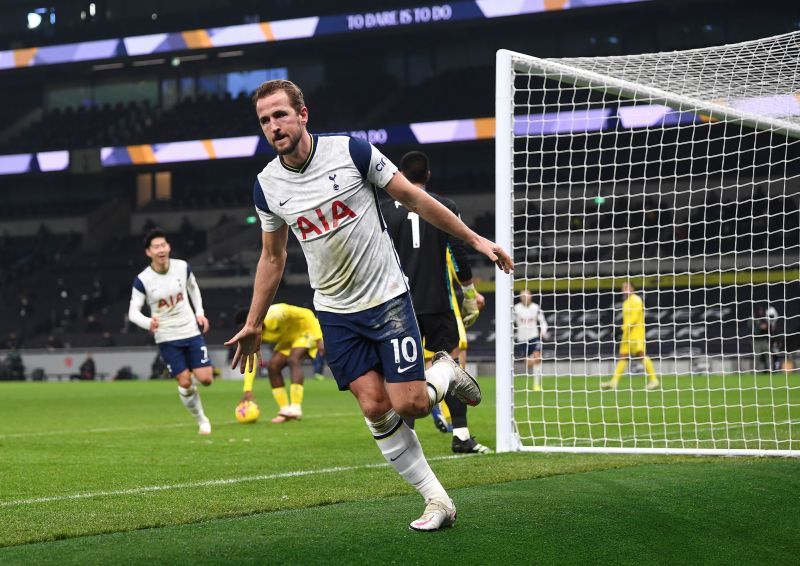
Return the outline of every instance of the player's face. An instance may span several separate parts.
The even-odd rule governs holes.
[[[167,264],[171,249],[165,238],[154,238],[151,242],[149,247],[146,250],[146,255],[151,259],[153,263],[159,266],[163,266]]]
[[[622,291],[625,296],[627,296],[633,293],[633,288],[630,284],[626,283],[625,282],[622,286]]]
[[[270,144],[279,155],[288,155],[295,151],[302,137],[308,117],[307,107],[302,107],[299,113],[293,108],[286,92],[281,90],[258,100],[256,110],[263,133]]]
[[[530,292],[526,291],[523,291],[520,296],[521,301],[524,306],[528,306],[530,304],[531,300],[531,296]]]

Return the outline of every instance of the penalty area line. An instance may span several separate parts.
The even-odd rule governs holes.
[[[388,467],[388,463],[383,463],[366,464],[354,466],[339,466],[319,469],[303,470],[234,478],[149,486],[127,489],[80,493],[57,496],[0,501],[0,508],[4,508],[45,503],[127,495],[133,495],[174,490],[191,489],[232,485],[241,483],[327,474],[332,474],[360,470]],[[427,461],[438,461],[458,459],[470,457],[470,455],[450,455],[430,458]]]

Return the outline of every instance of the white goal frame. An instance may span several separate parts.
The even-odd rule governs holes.
[[[649,103],[662,104],[676,108],[689,106],[708,115],[712,120],[727,121],[800,139],[800,123],[780,118],[748,113],[726,105],[726,100],[712,101],[690,98],[647,85],[634,83],[615,77],[597,73],[570,66],[568,61],[543,59],[507,50],[499,50],[496,55],[496,89],[495,186],[496,242],[513,255],[514,229],[513,215],[514,201],[514,68],[548,79],[555,79],[571,86],[589,87],[602,85],[606,92],[614,94],[624,99],[646,96]],[[514,300],[514,277],[498,271],[496,277],[496,345],[496,452],[521,451],[540,452],[665,454],[749,456],[787,456],[800,457],[800,449],[766,449],[634,447],[523,445],[515,424],[514,387],[515,370],[512,308]]]

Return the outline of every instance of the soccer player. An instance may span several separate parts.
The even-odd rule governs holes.
[[[180,399],[199,425],[199,435],[211,434],[211,424],[204,412],[199,393],[193,381],[197,381],[205,386],[211,385],[213,378],[213,370],[206,346],[200,330],[204,333],[209,330],[209,323],[204,314],[201,295],[196,279],[188,262],[170,257],[171,249],[164,232],[157,227],[147,233],[144,240],[145,252],[152,262],[134,279],[128,315],[129,320],[138,326],[154,334],[155,341],[171,375],[177,380]],[[146,316],[140,311],[147,300],[152,316]]]
[[[622,325],[622,340],[620,345],[619,354],[621,358],[618,362],[612,379],[601,383],[601,389],[616,389],[623,373],[627,367],[628,357],[635,359],[641,359],[648,376],[647,390],[657,389],[661,384],[656,374],[652,361],[645,351],[645,317],[643,301],[635,292],[633,284],[629,282],[622,283],[621,290],[626,298],[622,307],[623,316]]]
[[[457,302],[452,284],[454,279],[460,282],[464,299],[462,306],[465,321],[461,327],[473,324],[479,313],[477,292],[473,284],[470,261],[465,247],[462,242],[423,220],[396,201],[387,198],[382,204],[382,211],[404,272],[408,277],[414,309],[426,351],[446,351],[455,359],[459,358],[460,329]],[[453,437],[451,447],[455,453],[486,453],[491,451],[471,437],[467,423],[467,406],[452,395],[446,395],[445,402],[451,416]],[[405,178],[423,191],[431,177],[429,158],[422,152],[412,151],[402,157],[400,169]],[[459,217],[461,212],[451,199],[429,192],[427,193]],[[455,278],[451,277],[447,259],[453,264]],[[439,429],[440,417],[434,411],[433,415]]]
[[[432,531],[455,523],[456,507],[427,463],[416,435],[401,419],[425,417],[449,390],[471,405],[480,403],[481,394],[477,383],[445,353],[439,353],[429,371],[424,370],[421,341],[406,283],[375,198],[379,187],[422,217],[471,245],[508,273],[514,264],[503,248],[474,233],[450,211],[397,173],[397,168],[370,143],[345,135],[315,136],[307,130],[309,112],[299,88],[291,81],[279,80],[263,83],[253,96],[262,132],[278,154],[258,176],[254,186],[254,198],[262,229],[262,251],[255,276],[253,298],[245,325],[226,345],[238,344],[232,363],[243,371],[258,360],[262,321],[275,294],[285,266],[287,237],[290,228],[300,243],[306,257],[311,285],[315,290],[314,306],[323,331],[327,361],[340,390],[349,390],[356,397],[367,424],[388,464],[421,494],[427,503],[423,515],[409,525],[413,530]]]
[[[272,355],[267,365],[273,396],[279,408],[278,413],[271,422],[277,424],[283,423],[289,420],[300,420],[302,416],[302,403],[304,392],[304,375],[302,365],[303,358],[308,356],[314,360],[319,352],[324,355],[324,350],[320,325],[314,313],[309,309],[283,303],[270,305],[262,326],[262,342],[274,343]],[[253,385],[256,374],[256,368],[252,367],[244,374],[244,393],[241,401],[250,401],[254,400]],[[290,369],[291,385],[288,394],[281,371],[288,365]],[[246,313],[241,313],[245,316],[237,316],[237,325],[246,321]]]
[[[548,325],[543,312],[538,304],[532,301],[530,290],[523,289],[520,294],[520,302],[516,303],[513,308],[516,330],[516,338],[519,350],[526,360],[526,368],[528,373],[533,372],[533,391],[541,391],[541,380],[542,376],[541,361],[542,342],[547,338]]]

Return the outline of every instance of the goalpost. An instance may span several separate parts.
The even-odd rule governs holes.
[[[791,367],[800,312],[800,87],[800,31],[761,40],[687,51],[611,57],[543,59],[503,50],[496,54],[496,241],[512,253],[517,268],[510,277],[499,273],[496,288],[497,450],[613,452],[800,456],[800,374]],[[619,355],[623,281],[632,283],[646,312],[646,349],[660,380],[660,387],[649,389],[639,360]],[[518,340],[512,309],[524,288],[543,309],[551,327],[544,343],[540,389],[526,360],[531,350]],[[600,389],[624,358],[629,363],[615,389]]]

